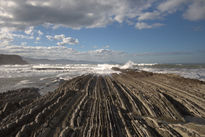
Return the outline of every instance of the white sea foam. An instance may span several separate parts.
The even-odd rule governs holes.
[[[120,72],[112,70],[113,67],[119,67],[119,65],[115,65],[105,64],[98,64],[96,68],[92,70],[92,73],[103,74],[104,74],[119,73],[120,73]]]
[[[150,64],[146,63],[141,63],[139,64],[135,64],[138,66],[153,66],[159,64],[157,63],[148,63]]]
[[[140,63],[138,64],[131,61],[128,61],[128,62],[121,66],[119,67],[122,69],[136,69],[138,67],[153,66],[158,64],[156,63],[151,63],[153,64],[149,63],[151,64],[145,63]]]
[[[185,66],[181,64],[169,65],[158,64],[156,63],[152,64],[148,64],[142,63],[138,64],[131,61],[129,61],[123,65],[99,64],[40,64],[18,65],[1,65],[0,68],[0,78],[10,78],[14,79],[13,83],[12,85],[8,83],[9,87],[8,89],[4,87],[8,87],[4,85],[1,85],[0,88],[1,92],[3,92],[2,87],[6,90],[10,89],[9,88],[21,88],[21,86],[27,87],[36,87],[36,86],[47,91],[45,87],[45,83],[49,83],[46,85],[53,85],[52,83],[56,83],[56,87],[60,81],[64,80],[68,80],[74,77],[79,76],[85,74],[97,74],[102,75],[116,73],[121,73],[112,69],[113,67],[117,67],[121,69],[135,69],[153,72],[158,73],[172,73],[180,75],[187,78],[192,78],[201,80],[205,81],[205,67],[187,66],[183,67]],[[16,79],[22,79],[20,80],[14,80]]]
[[[131,61],[128,61],[126,64],[121,66],[120,68],[123,69],[136,69],[146,71],[157,73],[168,73],[177,74],[183,77],[187,78],[198,79],[204,81],[205,81],[205,67],[202,65],[195,65],[187,64],[189,65],[177,64],[161,64],[155,63],[151,64],[143,63],[137,64]]]
[[[176,74],[186,78],[197,79],[202,80],[200,81],[205,81],[205,70],[204,68],[200,69],[179,69],[173,68],[169,69],[165,68],[161,69],[163,68],[140,68],[140,70],[152,72],[157,73],[167,74],[168,73],[172,74]]]
[[[24,77],[47,76],[55,76],[59,75],[64,76],[62,75],[70,76],[68,75],[75,76],[90,73],[100,74],[104,74],[119,73],[119,72],[112,70],[112,67],[119,67],[119,65],[101,64],[65,64],[67,65],[61,64],[41,64],[35,65],[31,64],[29,65],[4,65],[0,66],[0,78],[7,78]],[[42,81],[45,78],[41,78]]]
[[[39,88],[41,93],[43,94],[43,92],[47,92],[56,88],[57,88],[59,83],[62,83],[63,80],[68,80],[74,77],[79,76],[85,74],[90,74],[88,73],[96,74],[105,75],[113,73],[120,73],[120,72],[112,70],[112,67],[119,67],[119,65],[101,64],[31,64],[27,65],[1,65],[0,68],[0,78],[8,79],[8,78],[14,82],[11,86],[8,82],[9,88],[5,88],[5,85],[0,85],[0,92],[4,92],[4,91],[18,88],[27,87],[37,87]],[[19,80],[14,80],[16,79],[21,79]]]
[[[31,81],[27,80],[23,80],[21,81],[14,86],[19,86],[26,85],[32,83]]]
[[[119,68],[124,69],[134,69],[134,66],[138,64],[133,63],[135,62],[129,61],[128,62],[124,64],[124,65]]]
[[[123,65],[100,64],[40,64],[36,65],[32,64],[26,65],[1,65],[0,68],[0,78],[6,78],[27,77],[41,77],[40,80],[42,81],[47,78],[57,77],[61,77],[63,79],[69,79],[76,76],[84,74],[92,73],[93,74],[103,74],[120,73],[111,69],[114,67],[118,67],[122,69],[135,69],[153,72],[158,73],[174,73],[189,78],[193,78],[203,80],[205,80],[205,68],[200,68],[192,69],[172,67],[171,68],[161,67],[153,67],[158,64],[156,63],[152,64],[148,64],[142,63],[138,64],[131,61],[129,61]],[[180,65],[176,65],[181,67],[182,65],[181,63]]]

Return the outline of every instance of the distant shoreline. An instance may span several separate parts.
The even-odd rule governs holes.
[[[12,55],[0,54],[0,65],[13,65],[18,64],[22,65],[25,64],[29,64],[27,62],[23,60],[21,56],[16,55]]]

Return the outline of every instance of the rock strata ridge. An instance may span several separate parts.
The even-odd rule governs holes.
[[[205,135],[205,83],[197,80],[187,79],[173,75],[157,74],[145,72],[139,72],[131,70],[126,70],[119,74],[103,75],[83,75],[67,81],[54,91],[42,96],[38,94],[37,89],[21,89],[21,91],[12,91],[0,94],[0,135],[3,137],[86,137],[132,137],[136,136],[151,137],[158,136],[174,137],[188,136],[199,137]]]

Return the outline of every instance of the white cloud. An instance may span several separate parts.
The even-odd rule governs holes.
[[[67,27],[75,29],[85,28],[89,28],[104,27],[114,22],[122,23],[125,22],[129,24],[132,22],[135,22],[131,24],[136,24],[136,20],[141,21],[160,19],[180,9],[184,13],[183,15],[186,19],[191,20],[197,20],[204,19],[204,11],[205,7],[204,0],[102,0],[96,0],[98,1],[90,0],[63,0],[59,1],[53,0],[18,0],[2,0],[0,3],[0,25],[3,27],[14,27],[23,30],[26,28],[25,33],[29,35],[32,31],[33,27],[29,26],[36,26],[41,25],[55,28],[60,26]],[[41,30],[37,34],[42,35]]]
[[[40,37],[36,37],[36,39],[38,42],[41,38]]]
[[[1,53],[8,54],[15,54],[20,55],[26,57],[44,58],[51,59],[65,59],[82,60],[95,61],[99,62],[110,61],[114,61],[123,62],[127,61],[130,56],[129,54],[124,52],[116,51],[105,49],[100,49],[88,51],[81,52],[71,49],[73,48],[69,48],[62,46],[48,46],[50,47],[42,46],[26,46],[27,43],[22,43],[21,46],[14,46],[16,45],[10,46],[0,46],[0,55]]]
[[[166,0],[158,5],[158,9],[161,13],[165,13],[165,12],[169,13],[169,14],[177,11],[178,10],[182,10],[183,12],[183,17],[186,19],[190,20],[190,21],[205,20],[205,1],[203,0]]]
[[[21,42],[22,47],[23,46],[26,46],[27,44],[27,42]]]
[[[139,22],[135,24],[137,25],[135,27],[140,30],[143,29],[149,29],[159,27],[165,25],[160,23],[148,24],[144,22]]]
[[[63,38],[62,41],[57,43],[57,45],[61,46],[64,45],[68,44],[71,45],[75,45],[79,43],[79,40],[77,39],[75,39],[71,37],[65,37],[67,38]]]
[[[158,9],[163,12],[167,12],[171,13],[176,11],[181,5],[186,3],[190,1],[188,0],[167,0],[163,1],[163,2],[159,4]]]
[[[32,26],[30,27],[28,27],[24,32],[28,35],[33,35],[33,33],[34,27]]]
[[[6,45],[11,45],[13,41],[15,41],[17,39],[23,39],[21,40],[25,39],[30,40],[34,39],[34,37],[33,32],[28,32],[32,35],[27,35],[27,34],[25,35],[21,33],[16,33],[16,29],[14,28],[2,27],[4,28],[0,28],[0,44],[5,46]],[[36,41],[37,39],[41,40],[37,37],[36,36]]]
[[[142,22],[138,22],[136,25],[136,28],[139,29],[147,29],[152,28],[152,26],[147,24],[147,23]]]
[[[151,12],[146,12],[139,15],[138,19],[139,21],[148,20],[160,19],[162,15],[161,14],[159,11],[155,11]]]
[[[38,29],[38,34],[39,36],[43,35],[43,32],[39,30]]]
[[[46,24],[50,24],[56,26],[63,26],[76,29],[79,28],[86,28],[103,27],[111,23],[116,22],[121,23],[128,19],[136,18],[139,13],[144,10],[150,7],[154,0],[105,0],[101,1],[101,0],[96,1],[92,0],[68,0],[70,1],[64,0],[59,1],[53,0],[44,0],[42,3],[42,0],[22,0],[18,1],[14,0],[3,0],[0,4],[1,10],[5,15],[0,15],[1,20],[5,22],[2,25],[7,27],[14,26],[21,29],[26,27]],[[30,33],[28,29],[25,34]],[[8,14],[10,16],[4,16]]]
[[[34,36],[30,36],[21,34],[16,34],[12,32],[11,35],[14,37],[22,39],[34,39]]]
[[[39,36],[36,36],[35,40],[36,39],[35,43],[39,43],[37,42],[40,41],[41,37],[43,34],[43,32],[39,30],[37,31],[36,31],[38,35]]]
[[[62,35],[55,35],[53,38],[53,39],[58,40],[63,40],[65,38],[64,34],[60,34]]]
[[[117,51],[106,49],[100,49],[88,51],[84,51],[84,52],[73,50],[72,48],[68,48],[64,46],[48,46],[50,47],[44,46],[25,46],[28,45],[26,42],[23,42],[22,44],[21,42],[21,46],[16,45],[6,46],[0,45],[0,54],[15,54],[26,57],[38,58],[57,59],[64,59],[79,60],[83,60],[99,62],[108,62],[112,61],[122,63],[127,62],[127,60],[135,60],[138,62],[149,62],[154,60],[159,61],[158,58],[162,61],[166,61],[168,60],[163,60],[163,57],[168,55],[169,56],[177,56],[186,55],[184,56],[190,55],[191,58],[193,54],[198,54],[198,52],[188,52],[184,51],[170,52],[154,52],[140,53],[130,54],[125,52]],[[154,56],[155,58],[152,57]]]
[[[49,40],[53,40],[53,37],[49,35],[46,35],[46,38]]]
[[[72,53],[73,54],[76,52],[72,49],[61,46],[52,46],[48,47],[44,46],[26,46],[20,45],[22,46],[15,45],[11,45],[13,46],[0,46],[0,53],[11,54],[17,54],[23,56],[29,57],[42,58],[48,58],[53,59],[69,57],[70,56],[66,56],[66,52],[68,54]]]
[[[192,4],[190,4],[188,8],[184,14],[183,17],[184,15],[184,19],[185,18],[192,21],[198,20],[202,20],[203,18],[205,21],[205,0],[194,0]]]
[[[57,42],[57,45],[62,46],[67,44],[70,45],[75,45],[79,44],[79,40],[71,37],[65,37],[65,35],[63,34],[59,35],[52,36],[48,35],[47,36],[46,35],[47,39],[52,40],[59,40],[59,42]]]
[[[9,45],[10,43],[11,42],[12,42],[14,38],[11,32],[13,30],[11,30],[7,28],[1,28],[0,31],[0,44],[3,45]]]

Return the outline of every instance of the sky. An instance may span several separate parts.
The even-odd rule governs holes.
[[[0,54],[17,54],[25,57],[55,59],[87,60],[91,61],[124,63],[131,60],[137,63],[205,63],[205,0],[43,0],[0,0]]]

